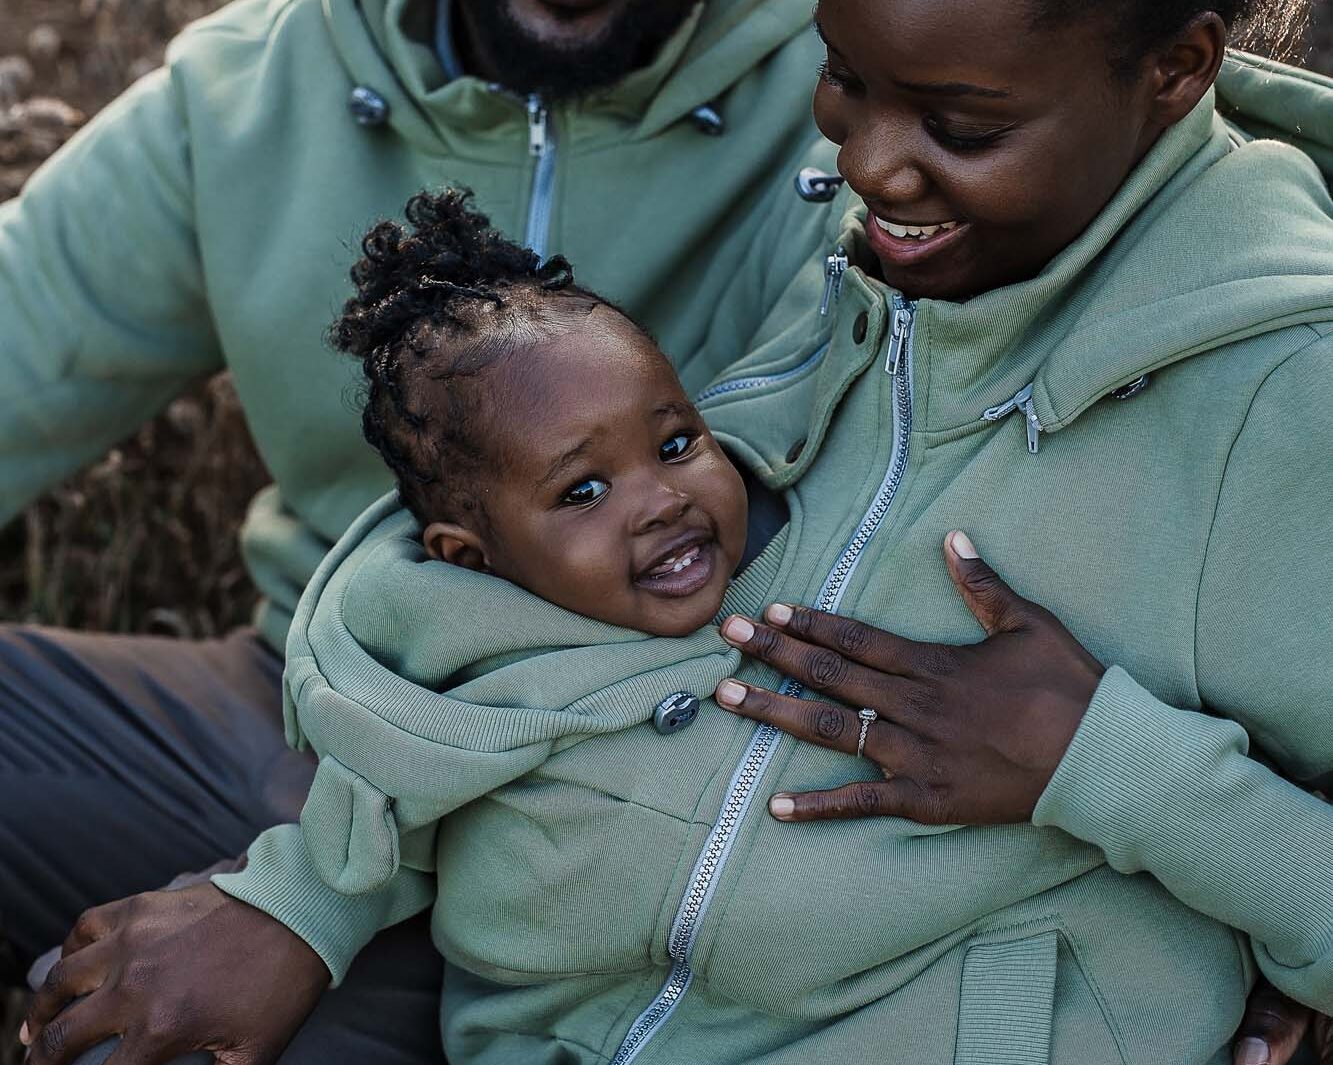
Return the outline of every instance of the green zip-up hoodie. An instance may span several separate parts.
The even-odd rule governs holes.
[[[609,91],[543,112],[470,76],[446,81],[433,47],[436,0],[240,0],[187,29],[169,49],[167,65],[128,91],[34,176],[21,197],[0,207],[0,525],[38,492],[93,458],[201,375],[230,368],[261,456],[277,483],[256,498],[242,537],[249,568],[268,601],[259,618],[262,631],[279,650],[298,594],[323,555],[354,517],[392,484],[380,459],[361,439],[355,400],[359,368],[329,351],[323,334],[349,290],[350,247],[377,218],[400,215],[407,198],[424,186],[469,185],[497,225],[516,238],[564,252],[580,264],[580,280],[623,304],[680,357],[684,380],[699,386],[740,351],[697,354],[717,298],[768,215],[788,200],[797,162],[817,139],[809,113],[810,85],[819,54],[807,0],[706,0],[648,67],[633,73]],[[793,273],[810,253],[819,228],[795,226],[777,250]],[[359,126],[348,106],[357,87],[372,91],[384,109],[380,125]],[[721,117],[723,133],[692,115],[704,105]]]
[[[785,825],[766,816],[764,796],[873,778],[869,763],[780,736],[706,703],[693,725],[666,736],[647,725],[657,701],[677,690],[704,695],[735,661],[710,630],[676,642],[618,633],[468,573],[424,561],[408,520],[384,506],[354,527],[311,585],[289,643],[289,723],[323,755],[302,828],[273,830],[253,848],[251,870],[217,883],[289,921],[340,972],[373,923],[434,904],[433,936],[446,956],[445,1051],[459,1065],[517,1062],[1028,1063],[1223,1062],[1257,966],[1284,990],[1325,1011],[1333,1007],[1333,817],[1328,806],[1247,755],[1253,739],[1291,780],[1316,784],[1333,772],[1333,661],[1328,652],[1333,570],[1333,202],[1309,157],[1275,142],[1244,143],[1214,114],[1212,97],[1161,141],[1093,225],[1037,278],[960,303],[908,302],[869,276],[859,206],[830,237],[851,259],[827,319],[816,312],[826,280],[819,262],[795,279],[755,351],[700,403],[715,432],[790,505],[791,524],[734,586],[728,610],[782,599],[833,608],[917,639],[965,642],[982,635],[949,583],[939,551],[945,532],[961,526],[1020,592],[1049,607],[1109,669],[1030,826],[928,828],[895,818]],[[770,671],[742,663],[742,678],[772,685]],[[1297,91],[1279,70],[1266,71],[1278,92]],[[461,620],[441,632],[442,603]]]

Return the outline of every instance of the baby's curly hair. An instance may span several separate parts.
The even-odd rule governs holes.
[[[602,305],[619,307],[574,283],[572,268],[562,256],[543,261],[533,252],[503,237],[471,203],[471,190],[451,189],[439,193],[421,192],[406,206],[407,227],[395,221],[381,221],[363,238],[363,255],[350,272],[356,291],[329,331],[335,348],[361,359],[367,386],[362,419],[364,435],[393,471],[403,503],[423,525],[439,519],[487,520],[476,483],[492,454],[486,443],[489,408],[479,379],[508,356],[533,346],[547,330]]]

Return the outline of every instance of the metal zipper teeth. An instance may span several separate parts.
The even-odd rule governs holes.
[[[799,365],[790,370],[775,374],[738,378],[711,386],[696,395],[695,402],[700,403],[715,397],[752,389],[771,384],[787,382],[805,374],[817,366],[829,350],[829,344],[825,343]]]
[[[531,152],[536,157],[525,238],[525,243],[540,257],[545,258],[549,234],[556,159],[556,129],[549,112],[536,95],[527,99]]]
[[[712,896],[718,874],[727,859],[738,827],[749,807],[754,791],[769,766],[780,733],[768,724],[759,725],[730,783],[726,800],[691,876],[690,885],[679,909],[667,944],[672,966],[665,983],[651,1004],[634,1021],[611,1065],[629,1065],[673,1013],[692,982],[694,973],[689,963],[698,924]],[[911,328],[909,321],[906,366],[895,378],[895,440],[887,472],[870,506],[821,588],[816,604],[821,611],[836,612],[862,552],[876,532],[892,502],[907,466],[912,415],[911,370]],[[783,694],[798,698],[805,688],[788,677],[779,690]],[[898,297],[894,306],[913,314],[915,307]]]

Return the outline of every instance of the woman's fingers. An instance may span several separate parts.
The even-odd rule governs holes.
[[[904,679],[861,664],[832,648],[805,642],[773,627],[737,615],[726,619],[721,630],[724,639],[751,657],[769,664],[782,673],[798,681],[809,690],[829,695],[842,702],[857,706],[869,705],[884,713],[886,698],[891,699],[893,686]]]
[[[1310,1023],[1311,1011],[1306,1007],[1288,998],[1266,981],[1261,981],[1251,995],[1234,1045],[1233,1058],[1235,1065],[1286,1065],[1295,1054]]]
[[[857,753],[862,723],[857,711],[844,706],[782,695],[728,678],[718,685],[715,696],[720,705],[743,716],[770,724],[798,739],[853,755]],[[881,718],[868,724],[864,754],[887,772],[903,772],[906,768],[908,752],[917,745],[909,732],[891,721]]]
[[[967,606],[989,636],[1004,632],[1018,632],[1029,626],[1037,614],[1044,613],[1039,607],[1015,593],[980,556],[969,537],[961,531],[953,531],[946,538],[946,564],[952,580]]]
[[[778,820],[794,822],[829,819],[854,819],[878,816],[895,816],[926,824],[948,824],[943,809],[933,801],[930,793],[908,778],[894,777],[884,781],[859,782],[831,790],[802,793],[780,793],[770,797],[769,812]]]
[[[938,648],[933,645],[919,643],[853,619],[804,607],[773,604],[765,612],[765,620],[774,627],[804,642],[835,651],[849,659],[877,671],[905,675],[927,672]]]

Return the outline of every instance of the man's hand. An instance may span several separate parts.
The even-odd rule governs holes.
[[[125,1037],[105,1065],[158,1065],[195,1050],[213,1051],[219,1065],[272,1065],[312,1011],[331,979],[326,965],[305,942],[275,919],[203,882],[177,890],[147,893],[87,911],[79,920],[35,998],[24,1027],[23,1040],[30,1048],[29,1065],[65,1065],[111,1036]]]
[[[1328,1017],[1316,1014],[1308,1008],[1285,996],[1262,978],[1250,997],[1233,1052],[1234,1065],[1286,1065],[1295,1055],[1308,1030],[1314,1052],[1314,1061],[1321,1065],[1333,1065],[1333,1024]]]

